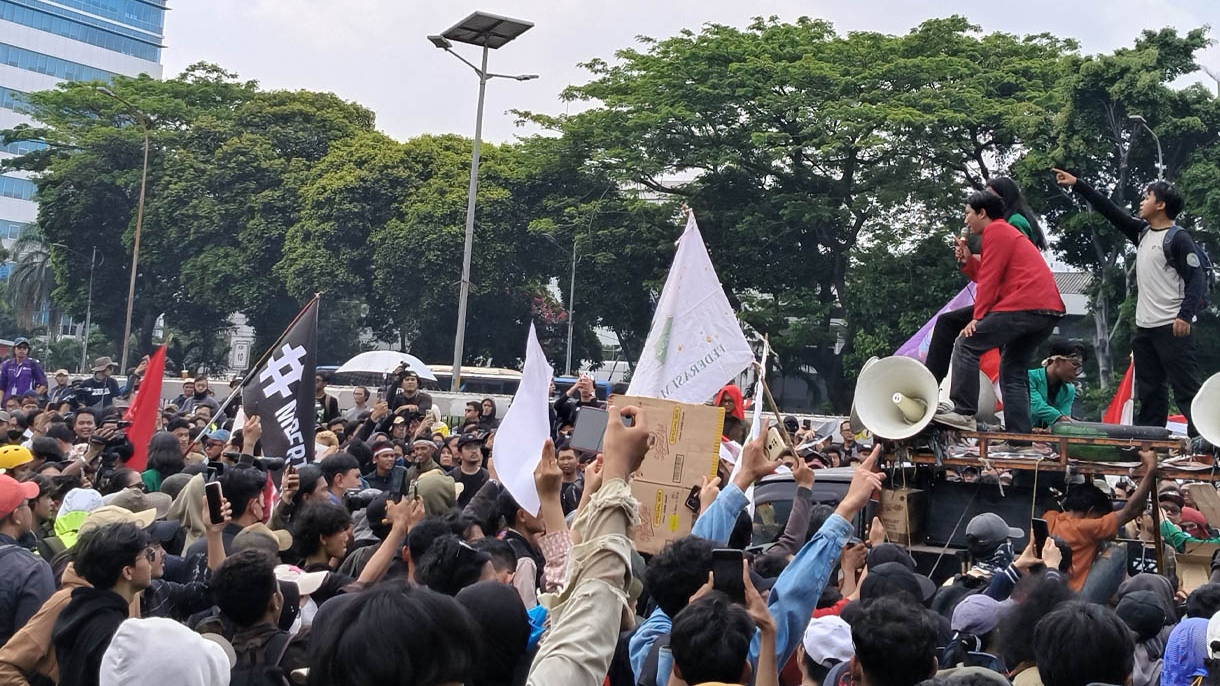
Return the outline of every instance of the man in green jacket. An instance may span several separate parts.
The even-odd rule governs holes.
[[[1072,382],[1079,374],[1083,366],[1086,347],[1081,343],[1060,338],[1053,338],[1050,343],[1049,355],[1042,363],[1042,368],[1028,370],[1031,416],[1033,428],[1049,429],[1055,424],[1062,421],[1072,422],[1071,412],[1075,397],[1075,388]]]

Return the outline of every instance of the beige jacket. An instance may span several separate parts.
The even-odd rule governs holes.
[[[39,674],[58,682],[58,670],[52,639],[52,630],[60,614],[69,602],[72,591],[79,587],[90,587],[89,583],[75,573],[70,563],[64,570],[60,589],[53,594],[31,618],[0,650],[0,686],[29,686],[27,675]],[[140,596],[138,594],[133,601],[130,617],[139,617]]]

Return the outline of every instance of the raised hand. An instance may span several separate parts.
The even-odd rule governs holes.
[[[1077,183],[1078,178],[1066,171],[1057,168],[1053,168],[1056,178],[1056,182],[1060,185],[1071,187]]]

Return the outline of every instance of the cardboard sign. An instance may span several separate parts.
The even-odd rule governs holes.
[[[1180,580],[1181,589],[1188,593],[1200,586],[1209,582],[1211,571],[1211,562],[1213,554],[1220,549],[1220,545],[1212,543],[1198,542],[1193,543],[1187,542],[1184,547],[1184,552],[1176,554],[1176,560],[1177,574]]]
[[[1209,525],[1215,526],[1215,523],[1220,523],[1220,496],[1213,485],[1209,483],[1191,483],[1183,487],[1192,497],[1198,510],[1203,514]]]
[[[701,484],[702,477],[713,478],[716,474],[724,415],[724,408],[703,405],[689,404],[644,397],[615,396],[613,400],[617,407],[635,406],[640,407],[651,435],[650,446],[640,471],[635,475],[631,486],[634,497],[639,501],[641,522],[634,539],[638,552],[648,554],[656,554],[670,541],[690,534],[696,514],[684,506],[692,487]]]

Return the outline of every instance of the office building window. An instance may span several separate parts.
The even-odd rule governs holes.
[[[9,45],[0,43],[0,62],[15,67],[52,76],[61,79],[73,81],[109,81],[116,75],[110,72],[67,60]]]
[[[1,0],[0,5],[0,19],[15,23],[149,61],[160,61],[160,42],[146,34],[114,25],[104,21],[52,6],[37,0]]]
[[[81,10],[160,35],[163,29],[163,19],[166,5],[165,0],[57,0],[57,4]]]
[[[0,108],[8,109],[23,112],[25,103],[25,93],[23,92],[3,87],[0,87]]]
[[[15,198],[23,200],[34,200],[36,193],[36,186],[32,181],[22,178],[4,175],[0,175],[0,196]]]
[[[21,233],[31,224],[6,220],[0,220],[0,240],[14,240],[20,237]]]

